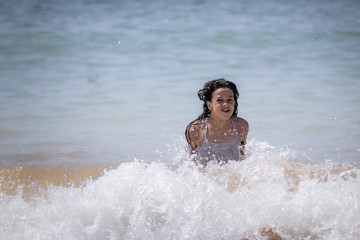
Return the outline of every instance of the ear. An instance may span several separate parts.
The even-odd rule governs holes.
[[[212,110],[212,105],[210,101],[206,101],[207,106],[210,111]]]

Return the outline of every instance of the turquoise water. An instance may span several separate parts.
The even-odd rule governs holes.
[[[73,161],[73,159],[53,159],[55,155],[63,156],[69,153],[80,151],[86,154],[107,153],[100,158],[128,160],[138,157],[154,160],[157,151],[167,151],[166,144],[173,143],[173,138],[182,137],[185,126],[200,113],[201,104],[196,97],[197,91],[207,81],[222,76],[236,83],[240,91],[239,115],[249,120],[251,130],[249,138],[270,142],[273,146],[284,145],[308,155],[314,161],[332,160],[358,162],[360,154],[359,106],[360,74],[359,66],[360,56],[359,46],[360,26],[357,1],[300,2],[296,3],[285,1],[187,1],[180,3],[173,1],[78,1],[74,3],[30,1],[1,2],[1,26],[0,51],[1,91],[0,100],[1,118],[0,137],[3,162],[27,161],[25,155],[40,152],[50,161]]]
[[[284,1],[280,0],[234,1],[187,0],[183,1],[119,1],[101,0],[55,1],[15,1],[0,2],[0,208],[0,239],[270,239],[271,233],[283,239],[359,239],[360,212],[359,208],[360,116],[360,1]],[[197,98],[197,92],[205,82],[221,76],[236,83],[240,92],[239,115],[248,120],[250,127],[246,160],[223,166],[210,166],[205,172],[190,163],[185,148],[184,132],[186,125],[200,114],[202,104]]]

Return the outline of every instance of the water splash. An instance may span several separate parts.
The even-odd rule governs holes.
[[[180,161],[176,159],[170,164],[162,162],[145,163],[140,161],[127,162],[112,168],[104,166],[47,166],[39,167],[29,166],[3,167],[1,171],[1,181],[0,206],[2,210],[0,221],[0,237],[20,239],[56,239],[60,237],[68,239],[355,239],[360,237],[359,182],[360,167],[351,164],[317,163],[296,159],[296,154],[286,147],[276,148],[265,142],[249,141],[248,149],[251,153],[246,160],[221,166],[209,164],[207,168],[201,168],[188,161]],[[180,149],[176,158],[183,156]]]

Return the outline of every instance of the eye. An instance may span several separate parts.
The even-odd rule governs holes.
[[[224,101],[221,99],[217,99],[218,104],[219,103],[222,103]]]

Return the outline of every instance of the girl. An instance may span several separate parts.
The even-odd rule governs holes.
[[[203,113],[195,120],[187,126],[185,134],[194,160],[204,166],[211,161],[216,161],[221,164],[228,162],[230,160],[240,160],[244,159],[244,148],[249,128],[248,122],[244,119],[237,116],[237,101],[239,94],[234,83],[222,78],[207,82],[202,89],[198,91],[198,98],[203,101]]]

